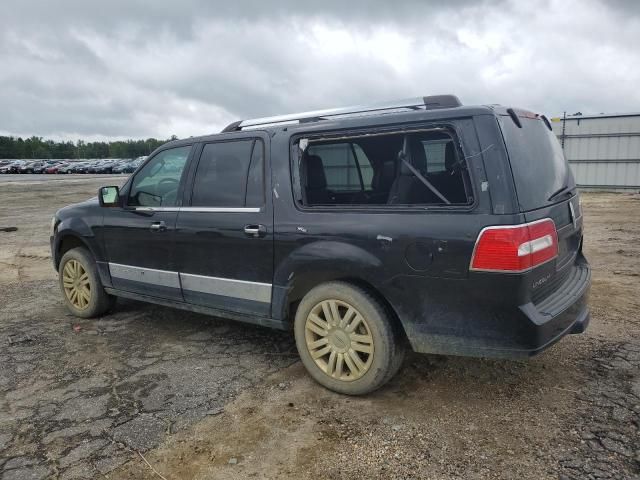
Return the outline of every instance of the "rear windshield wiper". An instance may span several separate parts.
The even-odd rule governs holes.
[[[568,194],[569,194],[576,188],[567,186],[569,185],[565,185],[559,189],[549,196],[548,201],[551,201],[555,199],[561,195]]]

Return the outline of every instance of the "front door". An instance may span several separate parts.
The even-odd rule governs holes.
[[[187,160],[192,146],[184,146],[160,151],[136,173],[128,188],[122,192],[126,196],[125,205],[121,208],[113,208],[105,209],[103,234],[113,288],[163,298],[182,300],[179,277],[174,262],[173,255],[175,235],[175,225],[181,200]]]
[[[185,302],[235,312],[269,317],[270,313],[273,269],[273,216],[269,185],[267,136],[256,132],[254,137],[245,137],[204,144],[191,182],[194,188],[185,195],[184,207],[180,208],[176,225],[176,258]]]

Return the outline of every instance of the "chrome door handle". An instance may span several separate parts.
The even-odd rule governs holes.
[[[266,234],[267,230],[265,226],[260,224],[256,224],[258,225],[245,225],[244,229],[244,233],[248,236],[256,238],[263,236]]]
[[[153,231],[165,231],[166,229],[166,225],[164,221],[160,221],[158,222],[153,222],[150,226],[150,230]]]

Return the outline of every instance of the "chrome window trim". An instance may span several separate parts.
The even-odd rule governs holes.
[[[161,212],[190,212],[213,213],[259,213],[263,210],[259,207],[134,207],[134,211]]]
[[[133,209],[136,211],[154,212],[158,211],[167,212],[177,212],[179,211],[179,207],[134,207]]]
[[[185,212],[199,212],[222,213],[259,213],[262,209],[259,207],[180,207],[178,211]]]

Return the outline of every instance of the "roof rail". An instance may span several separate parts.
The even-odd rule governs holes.
[[[241,130],[262,128],[268,126],[277,126],[302,123],[323,120],[336,117],[344,117],[355,114],[393,113],[397,110],[407,109],[412,110],[426,110],[458,107],[463,105],[456,95],[435,95],[384,102],[377,104],[329,109],[266,117],[233,122],[223,129],[222,133]]]

